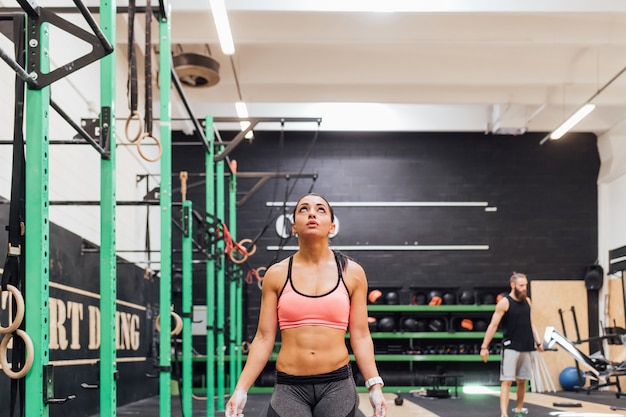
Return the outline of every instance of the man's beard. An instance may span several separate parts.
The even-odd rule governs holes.
[[[515,297],[518,301],[525,301],[526,297],[526,293],[521,291],[519,291],[516,289],[514,289],[514,293]]]

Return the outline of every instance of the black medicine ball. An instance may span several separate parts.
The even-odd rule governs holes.
[[[384,299],[385,299],[385,303],[389,305],[395,305],[399,304],[399,294],[394,291],[390,291],[385,294]]]
[[[495,304],[496,299],[494,295],[490,293],[488,293],[483,296],[483,300],[482,303],[486,305],[491,304]]]
[[[481,331],[486,331],[488,326],[487,322],[485,320],[479,319],[474,322],[474,331],[478,331],[483,332]]]
[[[474,304],[475,301],[474,292],[470,290],[465,290],[460,294],[459,299],[460,303],[465,305]]]
[[[418,331],[418,327],[419,327],[418,321],[414,318],[410,317],[406,317],[402,322],[402,329],[403,331],[414,332]]]
[[[454,293],[446,292],[443,296],[443,304],[448,305],[456,304],[456,296]]]
[[[427,329],[427,324],[426,320],[420,319],[418,319],[417,322],[416,331],[419,332],[425,332]]]
[[[395,320],[391,317],[382,317],[378,322],[378,331],[385,332],[390,332],[394,331],[395,327]]]

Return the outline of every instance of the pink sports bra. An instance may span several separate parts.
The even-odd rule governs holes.
[[[281,330],[308,325],[330,327],[347,331],[350,312],[350,298],[348,290],[343,279],[339,262],[335,256],[338,272],[337,284],[332,290],[325,294],[313,296],[300,293],[293,285],[291,276],[293,257],[290,257],[289,262],[287,280],[278,298],[278,314],[279,326]]]

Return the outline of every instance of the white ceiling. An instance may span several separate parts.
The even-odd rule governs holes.
[[[626,1],[548,1],[336,1],[230,1],[226,0],[236,50],[233,60],[243,100],[247,102],[251,116],[286,116],[323,117],[322,129],[351,129],[493,132],[500,129],[551,131],[593,95],[598,108],[575,129],[603,133],[617,130],[626,116],[626,76],[619,77],[598,95],[599,90],[626,67]],[[172,32],[173,42],[183,44],[208,43],[213,57],[221,63],[219,85],[187,92],[198,112],[227,116],[235,114],[231,103],[239,99],[230,59],[221,54],[207,1],[173,1]],[[398,12],[370,12],[361,10],[381,4]]]
[[[234,102],[244,99],[252,117],[321,117],[323,130],[464,131],[495,132],[499,129],[538,132],[550,132],[592,96],[597,109],[574,129],[602,134],[626,132],[626,75],[611,80],[626,67],[626,0],[456,0],[364,1],[226,0],[236,51],[232,58],[221,54],[208,0],[170,0],[173,50],[210,50],[212,57],[221,64],[219,84],[207,88],[185,89],[196,116],[235,116]],[[125,15],[118,18],[118,46],[126,48]],[[74,6],[70,0],[39,1],[40,6]],[[381,5],[399,11],[373,12],[364,9]],[[174,104],[174,117],[185,116],[181,106]],[[0,6],[16,6],[15,0],[0,0]],[[97,6],[99,1],[85,1],[88,5]],[[118,6],[127,6],[127,1],[118,1]],[[144,20],[138,18],[137,25],[141,28]],[[239,91],[235,82],[235,71],[239,82]]]

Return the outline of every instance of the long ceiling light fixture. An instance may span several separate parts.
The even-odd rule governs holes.
[[[226,55],[234,55],[235,49],[232,34],[224,0],[210,0],[210,4],[212,12],[222,51]]]
[[[540,146],[549,139],[554,140],[558,140],[569,131],[578,123],[594,110],[596,106],[591,102],[626,71],[626,67],[624,67],[612,78],[599,89],[575,112],[557,128],[546,136],[540,141]]]
[[[595,109],[595,105],[590,103],[586,103],[581,107],[557,128],[549,136],[551,140],[555,140],[559,139],[566,133]]]

